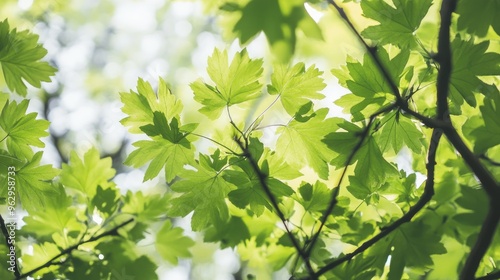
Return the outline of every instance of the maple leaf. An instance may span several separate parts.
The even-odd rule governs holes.
[[[500,75],[500,53],[486,52],[489,46],[489,41],[484,41],[475,45],[473,40],[462,40],[458,35],[451,44],[452,52],[452,63],[453,67],[450,79],[450,98],[455,104],[460,105],[465,101],[471,106],[475,107],[477,102],[474,93],[486,87],[486,84],[479,79],[478,76],[489,76]]]
[[[24,81],[35,87],[40,88],[42,82],[50,82],[50,77],[55,74],[56,69],[45,62],[40,61],[47,53],[46,49],[38,43],[38,36],[25,31],[17,32],[16,28],[9,32],[9,25],[7,19],[0,23],[0,63],[4,78],[10,90],[16,92],[22,96],[26,96],[27,92],[27,87]]]
[[[485,152],[490,148],[500,144],[500,92],[497,90],[495,91],[491,98],[485,98],[484,103],[480,108],[482,119],[485,124],[474,128],[470,134],[475,140],[474,151],[481,154]]]
[[[392,149],[397,154],[405,145],[413,152],[418,154],[422,151],[423,145],[423,134],[410,119],[400,115],[396,110],[384,117],[381,121],[383,127],[380,132],[378,140],[383,153]]]
[[[127,93],[124,92],[120,93],[121,100],[123,104],[122,111],[128,116],[121,120],[122,125],[129,127],[129,131],[132,133],[142,133],[141,127],[149,124],[153,124],[153,115],[155,111],[162,112],[166,117],[168,121],[175,117],[178,117],[183,108],[181,101],[176,98],[170,91],[167,85],[163,79],[159,79],[158,92],[155,93],[150,83],[146,82],[142,79],[138,79],[137,86],[137,92],[131,91]]]
[[[17,171],[15,176],[16,184],[16,188],[18,192],[20,201],[22,202],[23,208],[30,212],[40,211],[45,206],[45,197],[55,193],[55,191],[51,182],[54,177],[60,172],[50,165],[39,165],[42,157],[43,152],[38,152],[34,154],[32,159]]]
[[[447,253],[446,249],[440,241],[441,237],[440,233],[436,225],[427,224],[421,220],[402,225],[388,236],[376,244],[368,250],[367,255],[375,257],[380,265],[386,264],[387,256],[391,254],[388,279],[401,279],[405,267],[427,268],[432,266],[433,262],[431,255]]]
[[[23,226],[23,230],[27,232],[33,232],[39,237],[51,237],[54,233],[58,233],[64,236],[71,232],[78,232],[83,229],[83,225],[76,220],[76,208],[72,206],[73,202],[72,198],[66,194],[63,186],[59,184],[58,186],[54,186],[49,195],[44,196],[44,206],[43,211],[37,211],[23,218],[23,222],[27,223]]]
[[[313,168],[318,174],[320,178],[327,179],[328,175],[328,163],[333,156],[332,151],[321,141],[329,132],[334,131],[338,128],[337,124],[340,119],[332,118],[326,118],[329,109],[322,108],[303,119],[297,118],[289,123],[287,126],[279,127],[277,131],[279,135],[276,146],[276,153],[292,166],[300,166],[307,165]]]
[[[266,37],[271,47],[273,53],[279,61],[286,62],[290,60],[294,52],[296,41],[296,34],[297,30],[301,30],[304,34],[310,38],[321,40],[323,39],[321,31],[319,27],[306,10],[304,6],[305,1],[301,0],[297,1],[265,0],[252,0],[247,2],[244,6],[233,2],[227,2],[234,5],[226,6],[230,9],[224,9],[239,18],[231,31],[237,35],[240,40],[241,44],[247,44],[255,37],[262,32]],[[260,20],[255,21],[256,17]]]
[[[91,197],[95,197],[98,186],[106,187],[113,183],[107,183],[115,174],[116,172],[112,167],[112,159],[109,157],[101,159],[98,151],[96,148],[92,148],[85,153],[81,159],[74,151],[70,154],[69,164],[62,163],[61,183],[70,188],[74,188]]]
[[[500,35],[500,21],[496,19],[497,13],[500,9],[500,0],[484,1],[479,6],[475,0],[462,0],[457,2],[456,13],[460,15],[457,22],[458,29],[465,30],[470,33],[474,33],[478,36],[483,37],[487,34],[490,25],[496,33]]]
[[[183,195],[171,200],[172,206],[168,214],[175,216],[185,216],[194,211],[191,221],[192,229],[196,231],[200,231],[210,226],[229,219],[229,212],[225,200],[229,192],[235,188],[232,184],[226,181],[223,177],[221,172],[226,172],[221,170],[227,161],[227,158],[220,158],[220,151],[218,150],[210,157],[201,153],[198,164],[193,164],[196,170],[184,170],[179,173],[179,177],[187,179],[182,179],[171,185],[171,189]]]
[[[345,109],[344,112],[352,114],[353,121],[360,121],[377,111],[386,104],[394,99],[394,94],[390,86],[380,72],[378,67],[369,55],[365,54],[363,58],[363,62],[348,62],[346,66],[339,69],[332,70],[332,73],[339,79],[339,83],[350,90],[352,94],[345,95],[334,102]],[[403,50],[391,59],[384,48],[377,48],[377,55],[382,63],[388,71],[392,81],[399,87],[403,74],[409,58],[409,51]]]
[[[304,105],[311,101],[309,99],[323,99],[324,95],[319,93],[326,85],[321,77],[323,72],[318,70],[315,66],[310,66],[306,71],[304,63],[298,63],[290,68],[281,64],[275,65],[273,74],[271,76],[272,85],[268,85],[268,92],[271,94],[279,94],[281,102],[286,111],[292,116]]]
[[[194,159],[194,154],[191,143],[187,137],[189,133],[195,127],[189,126],[186,132],[181,131],[177,118],[173,118],[170,124],[163,113],[154,111],[153,124],[142,126],[141,130],[151,137],[153,140],[141,140],[132,144],[137,148],[127,158],[124,163],[136,167],[142,166],[151,161],[144,176],[144,181],[149,180],[157,176],[163,167],[165,170],[165,175],[167,182],[171,182],[184,168],[184,165],[193,163]]]
[[[155,247],[158,252],[164,259],[173,264],[177,266],[179,257],[190,257],[191,254],[188,249],[196,243],[192,239],[188,237],[183,235],[183,229],[176,227],[172,227],[172,224],[170,220],[167,220],[159,231],[156,236]]]
[[[379,22],[380,24],[375,26],[371,26],[362,31],[362,35],[367,38],[377,41],[382,45],[389,44],[398,45],[402,50],[415,44],[415,33],[432,4],[432,0],[412,1],[414,0],[392,0],[394,7],[383,0],[365,0],[360,2],[364,16]]]
[[[46,131],[49,126],[49,122],[45,120],[36,120],[37,113],[33,112],[26,115],[26,111],[29,104],[29,100],[24,100],[19,103],[15,101],[7,101],[0,115],[0,126],[6,135],[2,138],[7,140],[7,147],[10,153],[16,157],[29,159],[34,154],[30,146],[40,147],[41,148],[46,145],[39,138],[47,136],[50,134]]]
[[[212,119],[219,117],[222,110],[225,106],[229,106],[257,98],[261,92],[262,85],[259,81],[263,72],[263,63],[262,59],[250,59],[246,50],[236,53],[229,65],[228,60],[228,55],[226,50],[222,51],[215,49],[211,57],[209,57],[207,71],[215,86],[212,86],[199,80],[191,84],[191,88],[195,94],[194,99],[203,105],[200,111]]]

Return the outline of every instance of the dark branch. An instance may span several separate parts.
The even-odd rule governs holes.
[[[314,275],[314,271],[310,263],[308,255],[303,251],[301,247],[299,242],[295,236],[290,230],[288,226],[287,220],[284,215],[282,211],[280,210],[279,205],[268,184],[267,183],[267,175],[263,174],[255,158],[251,154],[248,148],[248,144],[240,142],[236,137],[235,140],[243,152],[245,156],[248,160],[253,170],[256,174],[259,180],[259,182],[271,203],[271,204],[279,218],[282,222],[285,228],[286,232],[290,239],[293,245],[297,252],[304,262],[309,275]]]
[[[312,237],[310,241],[306,250],[306,254],[309,256],[314,248],[315,245],[328,218],[332,213],[334,208],[337,203],[337,199],[339,192],[340,187],[347,172],[348,167],[352,162],[355,155],[364,143],[369,134],[372,125],[377,116],[390,111],[394,109],[397,105],[391,105],[384,108],[370,116],[369,121],[367,125],[360,134],[360,138],[358,142],[354,147],[350,153],[344,165],[345,166],[337,184],[335,188],[333,189],[330,201],[322,216],[320,220],[320,224],[318,229]]]
[[[495,161],[484,154],[483,154],[479,156],[479,158],[484,160],[488,162],[490,164],[494,166],[496,166],[500,167],[500,162]]]
[[[369,240],[365,242],[354,251],[339,258],[328,264],[322,268],[316,273],[315,277],[318,277],[340,265],[351,260],[357,255],[362,253],[370,247],[385,237],[405,223],[410,222],[415,215],[422,210],[425,205],[429,202],[434,194],[435,164],[436,153],[442,133],[439,129],[434,129],[432,135],[428,153],[426,166],[427,172],[427,178],[423,193],[418,202],[410,208],[408,212],[399,219],[389,226],[382,229],[381,232],[376,235]]]
[[[495,271],[497,272],[493,272],[486,275],[482,277],[476,278],[476,280],[489,280],[500,279],[500,271]]]
[[[489,204],[490,204],[488,213],[485,220],[484,220],[476,242],[473,247],[460,274],[460,280],[465,280],[474,279],[475,274],[481,261],[488,249],[495,235],[498,225],[500,221],[500,212],[498,208],[498,200],[494,198],[490,198]]]
[[[8,241],[9,239],[9,233],[2,215],[0,215],[0,229],[5,238],[5,245],[7,246],[7,250],[9,253],[10,249],[9,248],[13,245],[10,245]],[[14,261],[14,273],[15,277],[19,277],[20,275],[17,259],[17,256]]]
[[[77,250],[81,245],[95,241],[108,236],[118,236],[118,229],[123,227],[134,221],[134,219],[130,219],[116,226],[112,229],[102,233],[96,236],[94,236],[86,240],[81,241],[78,243],[65,249],[45,263],[21,275],[16,277],[16,280],[22,279],[32,275],[42,269],[47,268],[54,265],[60,265],[61,262],[58,263],[56,262],[59,258],[72,253],[72,251]]]

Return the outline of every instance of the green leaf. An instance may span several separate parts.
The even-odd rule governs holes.
[[[211,57],[209,57],[207,71],[215,86],[204,83],[200,80],[196,81],[190,85],[194,93],[194,99],[204,106],[199,111],[213,119],[219,117],[224,107],[229,106],[258,98],[261,93],[262,85],[259,81],[263,72],[263,63],[262,59],[250,59],[246,50],[236,53],[229,65],[228,60],[228,55],[226,50],[222,51],[215,49]]]
[[[338,78],[341,85],[349,89],[353,93],[345,95],[334,102],[345,109],[344,112],[352,114],[354,121],[358,121],[363,120],[380,109],[384,105],[394,99],[392,89],[381,74],[378,67],[367,53],[365,55],[362,63],[358,62],[348,62],[346,67],[332,70],[332,73]],[[402,51],[391,59],[384,48],[378,48],[377,54],[382,63],[387,68],[392,81],[398,86],[409,58],[409,52],[406,50]],[[344,74],[348,71],[349,75]]]
[[[51,182],[56,175],[58,175],[59,171],[50,165],[40,165],[43,152],[37,152],[29,162],[16,172],[14,179],[16,180],[16,188],[23,206],[29,213],[40,211],[45,207],[45,198],[54,194],[55,192]]]
[[[45,196],[43,201],[44,205],[43,211],[38,211],[34,212],[29,215],[24,217],[23,220],[26,224],[23,226],[22,230],[31,234],[34,234],[38,237],[51,237],[53,233],[58,233],[64,236],[71,232],[78,232],[83,229],[82,224],[75,219],[76,215],[76,209],[73,205],[73,199],[66,194],[61,184],[58,187],[54,187],[50,195]]]
[[[321,77],[323,72],[318,70],[314,65],[310,66],[306,71],[304,63],[301,62],[296,64],[290,68],[286,65],[280,64],[275,65],[273,74],[271,76],[271,85],[268,85],[268,92],[271,94],[279,94],[281,102],[286,111],[292,116],[304,105],[308,103],[312,99],[323,99],[324,95],[318,92],[324,89],[326,85]]]
[[[68,164],[63,163],[61,175],[61,183],[67,187],[75,189],[90,197],[94,197],[96,194],[98,186],[106,187],[113,183],[107,183],[114,176],[116,172],[112,167],[112,159],[109,157],[101,159],[98,151],[94,146],[84,154],[82,159],[77,155],[75,151],[72,151]]]
[[[322,108],[310,115],[308,120],[304,121],[293,120],[286,126],[278,128],[277,133],[279,135],[276,146],[276,153],[292,166],[300,168],[307,165],[313,168],[322,179],[327,179],[329,171],[328,167],[328,163],[334,155],[321,140],[330,132],[337,130],[339,120],[335,118],[326,118],[329,109]]]
[[[154,140],[141,140],[132,144],[137,148],[127,158],[124,163],[137,168],[144,165],[151,160],[144,176],[144,181],[149,180],[157,176],[163,167],[165,169],[165,177],[167,182],[171,182],[180,172],[184,170],[184,165],[192,164],[194,160],[194,153],[191,142],[187,139],[188,133],[181,132],[179,126],[179,121],[175,118],[169,123],[163,113],[154,111],[153,124],[140,127],[147,134]]]
[[[389,255],[391,255],[389,279],[401,279],[405,267],[426,268],[432,267],[433,263],[431,256],[437,254],[443,254],[447,252],[441,241],[441,234],[435,225],[427,224],[420,220],[410,223],[402,225],[388,236],[369,249],[367,255],[377,258],[380,265],[385,264]]]
[[[129,127],[129,131],[132,133],[141,133],[141,127],[149,124],[153,124],[153,112],[160,112],[164,114],[168,120],[179,116],[183,108],[181,101],[176,98],[170,91],[167,85],[163,79],[159,79],[158,90],[156,94],[151,85],[151,84],[141,79],[138,79],[137,86],[137,93],[131,90],[128,94],[124,92],[120,93],[121,100],[123,104],[122,111],[128,116],[121,120],[121,122],[124,126]]]
[[[32,254],[23,254],[22,258],[23,264],[22,268],[22,272],[27,272],[33,269],[43,266],[46,262],[60,253],[60,249],[53,243],[46,242],[41,244],[33,243],[33,249]],[[38,271],[31,276],[37,277],[42,275],[54,269],[49,267],[50,268],[44,268]]]
[[[456,13],[460,14],[457,24],[458,29],[465,30],[469,33],[473,33],[480,37],[484,37],[487,33],[490,26],[492,26],[494,31],[500,36],[500,21],[496,18],[500,9],[500,1],[498,0],[483,1],[479,6],[475,0],[462,0],[457,2]]]
[[[357,163],[354,172],[355,176],[349,176],[351,185],[347,188],[354,196],[360,199],[364,199],[378,190],[389,177],[397,175],[398,173],[394,166],[387,162],[382,155],[380,149],[373,136],[367,136],[362,144],[356,152],[349,164]],[[341,168],[345,166],[349,157],[357,145],[360,140],[359,138],[360,128],[348,123],[340,125],[345,129],[350,129],[346,132],[337,132],[327,135],[323,141],[327,144],[329,148],[338,153],[338,156],[333,159],[331,163],[337,168]]]
[[[32,113],[26,114],[26,111],[29,104],[29,100],[22,100],[19,104],[15,101],[7,101],[0,115],[0,126],[3,130],[7,141],[7,147],[10,153],[18,158],[29,159],[34,154],[30,146],[43,148],[45,145],[39,138],[47,136],[50,134],[46,131],[49,126],[49,122],[45,120],[36,120],[37,113]]]
[[[485,152],[489,149],[500,144],[500,93],[497,89],[496,93],[491,97],[487,97],[484,99],[484,103],[480,108],[481,114],[484,122],[483,126],[476,127],[470,134],[475,140],[474,145],[474,152],[481,154]]]
[[[118,202],[119,196],[117,189],[113,187],[104,188],[99,185],[96,190],[96,195],[92,199],[92,204],[102,213],[107,217],[111,216],[114,213],[118,206]]]
[[[325,184],[320,181],[316,181],[313,185],[308,183],[304,183],[299,187],[299,191],[301,198],[297,201],[303,206],[306,211],[323,212],[328,205],[332,197],[331,192],[332,192]]]
[[[393,6],[383,0],[366,0],[361,2],[361,6],[364,16],[379,22],[379,25],[371,26],[362,31],[362,35],[367,38],[377,41],[382,45],[389,44],[397,45],[402,49],[415,45],[415,33],[432,4],[432,0],[423,0],[419,1],[409,0],[393,0]]]
[[[173,264],[176,265],[178,264],[178,258],[186,258],[192,256],[188,249],[196,243],[192,239],[188,237],[183,235],[183,229],[176,227],[172,227],[172,224],[170,220],[167,220],[163,226],[157,234],[156,238],[155,247],[158,252],[164,259]]]
[[[269,0],[251,0],[246,3],[246,5],[238,9],[233,13],[239,18],[232,31],[239,37],[241,44],[246,44],[263,31],[271,47],[272,52],[279,61],[284,62],[289,61],[294,53],[297,35],[296,34],[299,29],[308,37],[321,40],[322,38],[321,30],[306,10],[304,6],[305,1],[301,0],[297,1]]]
[[[123,213],[127,213],[135,215],[137,217],[137,221],[142,222],[149,223],[155,220],[160,216],[164,216],[167,210],[169,195],[161,195],[157,194],[153,195],[144,195],[142,191],[134,193],[128,190],[124,198],[124,204],[121,210]]]
[[[452,52],[452,72],[450,80],[450,99],[455,103],[461,105],[464,99],[470,106],[476,107],[476,99],[473,93],[479,91],[485,87],[487,87],[485,83],[480,80],[478,76],[500,75],[500,53],[486,52],[489,45],[489,41],[484,41],[478,44],[474,44],[473,38],[466,41],[457,36],[451,44]]]
[[[246,240],[250,239],[251,235],[247,226],[241,217],[232,216],[227,223],[222,223],[209,228],[205,233],[204,238],[204,242],[214,242],[221,241],[221,248],[234,247],[239,244],[244,242]]]
[[[15,29],[9,31],[9,25],[7,19],[0,23],[0,63],[4,78],[10,90],[17,93],[22,96],[26,96],[27,90],[26,82],[35,87],[40,88],[42,82],[50,82],[50,78],[57,70],[46,62],[39,61],[47,54],[47,50],[42,45],[38,44],[38,35],[32,34],[27,31],[23,31],[19,32]]]
[[[405,146],[418,155],[422,151],[423,145],[423,134],[410,119],[400,115],[396,110],[383,118],[381,122],[384,123],[382,130],[381,130],[378,138],[378,142],[383,153],[384,152],[391,150],[396,154]]]
[[[185,179],[180,180],[171,185],[171,189],[179,193],[183,194],[179,197],[175,198],[170,201],[172,206],[168,213],[173,216],[184,216],[194,211],[191,221],[192,229],[196,231],[200,231],[210,226],[229,219],[229,213],[225,199],[230,191],[235,187],[224,179],[221,173],[222,172],[221,160],[227,162],[225,158],[219,158],[220,152],[217,152],[211,157],[201,154],[200,156],[199,163],[194,165],[197,171],[189,170],[184,170],[178,174],[180,177]]]

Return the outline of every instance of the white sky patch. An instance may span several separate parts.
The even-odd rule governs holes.
[[[146,32],[151,31],[155,28],[157,23],[156,21],[155,6],[149,3],[145,2],[126,2],[118,6],[114,16],[112,20],[113,25],[118,29],[130,32]]]
[[[25,11],[29,9],[29,7],[30,9],[33,3],[33,0],[19,0],[18,2],[18,6],[21,10],[25,10]]]
[[[305,3],[304,6],[306,10],[313,20],[317,23],[319,22],[322,17],[323,17],[324,13],[319,11],[312,7],[309,3]]]

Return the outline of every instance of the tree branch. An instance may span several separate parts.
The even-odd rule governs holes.
[[[490,246],[491,242],[495,236],[496,230],[500,221],[500,213],[498,205],[498,199],[490,197],[489,206],[489,210],[481,228],[475,244],[471,251],[461,272],[460,276],[460,280],[466,280],[473,279],[480,263],[484,256]]]
[[[307,245],[306,254],[309,256],[314,248],[315,245],[328,218],[332,213],[334,208],[337,203],[337,199],[339,192],[340,186],[347,172],[348,167],[352,162],[356,153],[362,146],[365,140],[368,135],[372,125],[377,116],[390,111],[397,107],[395,104],[383,108],[369,117],[369,121],[367,125],[360,134],[360,138],[356,146],[354,146],[345,163],[345,167],[344,168],[335,189],[333,189],[330,201],[322,216],[320,220],[320,225],[318,229],[313,236],[310,241]]]
[[[295,249],[304,262],[309,275],[311,276],[314,275],[314,271],[310,263],[308,255],[303,251],[297,239],[291,231],[288,226],[287,221],[283,213],[280,209],[278,203],[276,199],[272,193],[270,188],[267,182],[267,176],[263,173],[258,165],[257,160],[253,157],[248,148],[248,144],[244,144],[235,137],[235,141],[239,146],[248,160],[253,170],[256,174],[259,180],[259,182],[271,203],[276,212],[276,213],[282,222],[285,228],[285,230],[291,241]],[[309,279],[315,279],[314,277]]]
[[[422,210],[425,205],[429,202],[434,194],[435,161],[436,153],[442,133],[439,129],[434,129],[432,135],[428,153],[426,166],[427,172],[427,178],[423,193],[418,202],[410,208],[408,212],[388,227],[382,228],[380,233],[379,233],[364,243],[352,252],[341,257],[328,264],[319,270],[315,275],[316,278],[340,265],[351,260],[357,255],[362,253],[370,247],[385,237],[405,223],[410,222],[415,215]]]
[[[78,243],[65,249],[45,263],[21,275],[16,277],[16,280],[22,279],[32,275],[42,269],[47,268],[53,265],[60,265],[54,261],[61,257],[72,253],[72,251],[77,250],[79,246],[88,243],[98,240],[107,236],[118,236],[118,229],[124,227],[135,220],[132,218],[116,226],[112,229],[102,233],[96,236],[94,236],[86,240],[81,241]]]
[[[475,279],[478,280],[489,280],[500,279],[500,270],[498,271],[492,272],[484,276],[483,276]]]
[[[10,251],[10,249],[9,249],[12,245],[8,243],[9,237],[9,233],[2,215],[0,215],[0,229],[5,238],[5,244],[7,247],[7,251]],[[15,277],[19,277],[20,275],[20,273],[17,260],[17,255],[16,258],[14,261],[14,273]]]

